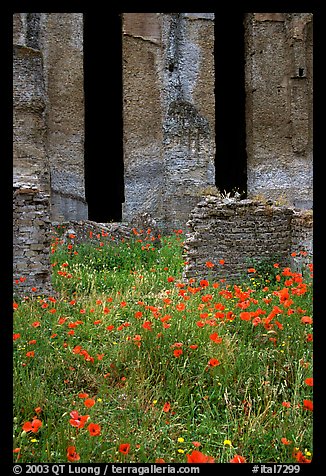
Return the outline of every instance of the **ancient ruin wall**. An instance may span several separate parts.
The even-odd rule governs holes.
[[[312,96],[313,92],[312,75],[312,13],[251,13],[246,15],[246,55],[245,62],[246,84],[246,106],[248,197],[261,196],[277,201],[281,196],[292,206],[305,209],[312,208],[312,181],[313,177],[312,138]]]
[[[190,211],[198,201],[199,190],[210,184],[214,184],[215,177],[214,166],[214,122],[215,118],[214,81],[214,15],[203,13],[174,13],[170,14],[156,13],[144,14],[124,14],[123,23],[123,43],[124,137],[125,201],[123,213],[123,219],[128,221],[138,211],[149,211],[161,226],[166,230],[185,225]]]
[[[84,141],[84,84],[83,61],[83,13],[43,13],[33,15],[39,15],[38,38],[38,47],[42,53],[44,66],[43,70],[45,87],[47,99],[46,120],[47,126],[47,152],[49,159],[51,175],[51,212],[52,220],[78,220],[87,219],[87,206],[85,198]]]
[[[218,279],[225,278],[229,280],[241,278],[247,275],[248,268],[253,267],[263,260],[275,260],[282,266],[290,266],[292,248],[299,245],[296,234],[293,242],[293,222],[294,212],[291,208],[258,202],[250,200],[222,199],[212,196],[208,196],[203,199],[191,213],[189,222],[190,232],[185,243],[188,264],[185,271],[186,277],[199,277],[203,278],[212,275]],[[208,268],[205,263],[209,261],[214,262],[214,268]],[[219,260],[226,260],[223,265],[219,264]],[[301,229],[301,240],[304,235]]]
[[[46,151],[46,127],[45,116],[46,98],[43,77],[43,70],[42,57],[40,51],[34,48],[33,38],[28,27],[27,19],[21,14],[14,14],[13,80],[13,229],[13,272],[14,278],[19,280],[20,293],[34,286],[39,290],[46,292],[50,287],[49,250],[50,240],[49,236],[50,196],[50,174]]]

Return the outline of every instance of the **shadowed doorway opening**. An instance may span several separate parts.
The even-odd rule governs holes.
[[[88,204],[88,220],[105,223],[122,220],[122,204],[124,200],[123,134],[122,107],[122,34],[121,17],[119,13],[112,13],[108,15],[97,12],[85,12],[84,17],[84,80],[85,102],[85,180],[86,200]]]
[[[215,17],[215,72],[216,140],[215,171],[215,182],[218,189],[222,192],[233,192],[238,191],[244,199],[247,193],[247,165],[246,142],[245,97],[245,39],[244,14],[234,12],[227,19],[223,13],[216,12]]]

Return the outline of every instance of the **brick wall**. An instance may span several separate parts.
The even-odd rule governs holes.
[[[188,264],[184,273],[187,278],[196,277],[204,278],[212,274],[219,279],[224,277],[228,280],[245,276],[249,267],[253,267],[263,260],[275,260],[282,266],[291,266],[291,252],[303,248],[312,254],[312,220],[305,220],[295,213],[294,209],[283,206],[276,206],[271,203],[262,203],[251,200],[221,199],[214,196],[206,196],[192,212],[188,224],[190,230],[185,243]],[[211,269],[206,266],[207,261],[213,262],[215,266]],[[223,265],[219,264],[219,260],[226,260]]]

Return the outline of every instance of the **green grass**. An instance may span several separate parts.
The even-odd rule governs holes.
[[[80,462],[155,462],[159,457],[168,463],[184,463],[195,448],[219,462],[229,462],[236,455],[242,455],[247,462],[301,462],[312,459],[312,412],[303,401],[312,401],[312,387],[304,381],[312,376],[312,322],[302,323],[303,316],[312,317],[312,279],[307,265],[301,273],[272,268],[269,281],[265,287],[258,272],[251,279],[237,285],[212,280],[208,282],[182,282],[184,261],[182,234],[162,238],[162,247],[156,248],[151,241],[131,240],[119,243],[101,238],[82,244],[64,243],[58,236],[52,243],[52,279],[56,294],[52,297],[39,296],[35,290],[26,299],[16,300],[14,319],[14,448],[20,448],[13,457],[21,462],[67,462],[67,447],[74,446]],[[72,410],[89,417],[83,428],[75,428],[70,422]],[[23,425],[37,416],[43,424],[36,433],[23,431]],[[90,422],[100,426],[100,435],[92,436],[88,429]],[[88,394],[96,403],[88,409],[80,393]],[[120,444],[131,444],[127,455],[119,451]],[[197,449],[193,442],[201,443]]]

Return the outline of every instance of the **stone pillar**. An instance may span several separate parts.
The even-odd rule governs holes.
[[[301,208],[312,208],[312,176],[313,172],[312,145],[312,13],[253,13],[246,16],[246,106],[248,172],[248,196],[262,195],[273,200],[282,200],[290,205]]]
[[[30,291],[31,287],[36,287],[39,293],[47,292],[51,289],[50,282],[50,262],[49,258],[50,238],[49,234],[50,228],[49,216],[50,212],[50,176],[45,144],[46,132],[45,114],[46,100],[43,77],[42,53],[36,48],[29,46],[32,42],[30,24],[26,14],[17,14],[13,16],[14,34],[13,59],[13,187],[14,191],[13,212],[13,269],[14,279],[18,281],[18,285],[14,287],[14,292],[19,294]]]
[[[40,20],[39,42],[44,60],[44,72],[45,86],[48,100],[46,117],[47,125],[47,152],[49,157],[51,174],[51,188],[52,220],[80,220],[87,219],[87,205],[85,199],[84,155],[84,100],[83,49],[83,13],[42,13]]]
[[[167,231],[176,228],[185,227],[189,213],[198,200],[202,189],[215,183],[214,160],[214,134],[215,111],[214,84],[214,15],[207,13],[141,13],[123,15],[123,69],[125,201],[122,218],[129,220],[138,212],[149,212],[161,227]]]
[[[163,126],[164,134],[163,148],[164,168],[164,202],[165,222],[170,229],[184,227],[187,222],[190,212],[197,203],[204,188],[215,185],[215,172],[214,161],[215,135],[214,131],[215,115],[214,80],[214,15],[202,13],[176,13],[163,16],[164,47],[162,60],[163,88],[164,94],[162,98],[163,108],[165,114]]]
[[[162,152],[163,131],[162,126],[163,120],[161,104],[161,96],[162,84],[160,70],[162,41],[161,40],[161,18],[159,13],[123,13],[123,39],[122,44],[123,66],[123,143],[125,202],[123,206],[123,220],[130,221],[138,212],[142,213],[147,211],[161,224],[163,220],[162,202],[163,198],[163,182],[164,172]]]

